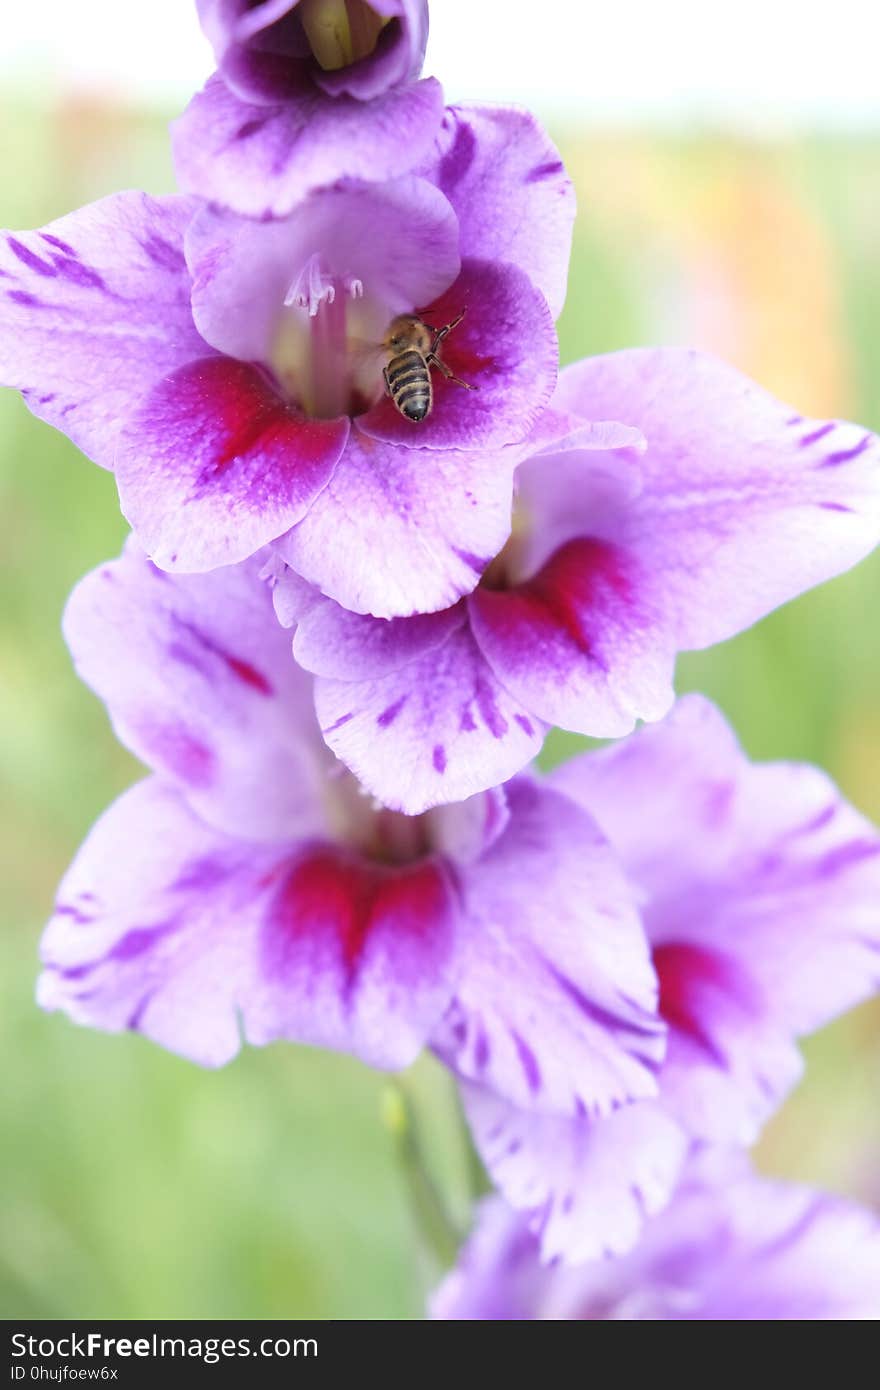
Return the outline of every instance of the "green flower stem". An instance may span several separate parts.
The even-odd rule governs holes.
[[[426,1248],[442,1271],[447,1269],[455,1260],[464,1235],[451,1215],[444,1199],[428,1168],[420,1139],[414,1107],[402,1081],[396,1080],[387,1085],[382,1095],[382,1117],[395,1142],[418,1231]]]

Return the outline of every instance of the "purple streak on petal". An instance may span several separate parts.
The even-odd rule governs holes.
[[[266,114],[246,121],[235,131],[231,138],[235,141],[251,138],[262,130],[270,119],[270,115]]]
[[[84,264],[77,259],[55,256],[53,260],[58,273],[81,287],[98,289],[105,293],[110,293],[102,276],[90,266]]]
[[[833,801],[809,819],[796,833],[803,834],[810,834],[825,828],[835,817],[840,809],[840,802]]]
[[[514,1043],[519,1060],[529,1089],[533,1094],[537,1094],[541,1089],[542,1083],[541,1073],[535,1055],[522,1038],[515,1030],[510,1029],[510,1035]]]
[[[57,903],[54,909],[54,916],[68,917],[79,925],[87,925],[95,919],[95,915],[93,912],[87,913],[81,909],[72,904],[67,904]]]
[[[432,756],[432,762],[437,773],[441,775],[445,772],[447,764],[447,759],[445,749],[442,744],[434,745]]]
[[[819,877],[831,877],[850,867],[880,855],[880,842],[875,839],[854,839],[835,848],[822,857],[817,866]]]
[[[183,871],[174,881],[172,887],[175,892],[184,891],[205,892],[216,888],[230,876],[232,866],[219,855],[203,856],[187,863]]]
[[[170,920],[154,924],[150,926],[131,929],[121,936],[102,960],[128,962],[142,955],[156,945],[160,939],[178,930],[180,924],[178,916]]]
[[[157,233],[152,231],[140,238],[140,243],[148,258],[161,268],[171,272],[182,272],[185,268],[185,258],[182,246],[172,244]]]
[[[404,694],[379,714],[376,721],[379,726],[383,728],[390,726],[401,711],[409,698],[407,694]],[[338,722],[334,727],[339,727]]]
[[[821,466],[826,467],[837,466],[857,458],[869,448],[874,437],[868,432],[858,443],[851,447],[828,455]]]
[[[474,131],[466,122],[457,123],[452,143],[440,161],[438,167],[438,184],[449,195],[458,183],[464,178],[472,164],[477,152],[477,143]],[[447,113],[443,123],[445,127],[452,118],[452,113]]]
[[[14,236],[8,235],[7,244],[19,261],[36,273],[45,277],[56,277],[58,272],[55,264],[43,260],[22,243]]]
[[[78,254],[75,249],[62,239],[50,233],[40,232],[39,234],[42,240],[71,257],[77,257]]]
[[[507,732],[509,726],[506,718],[498,707],[493,687],[480,669],[477,679],[475,697],[476,704],[483,721],[495,739],[502,739]]]
[[[143,718],[139,724],[138,735],[144,749],[149,751],[159,765],[166,765],[173,769],[183,782],[194,788],[203,789],[210,785],[214,774],[214,756],[212,750],[182,726],[157,723]]]
[[[273,687],[265,675],[252,664],[227,651],[223,646],[195,624],[177,614],[173,616],[173,625],[186,633],[188,637],[202,648],[221,660],[235,677],[265,697],[271,697],[274,693]]]
[[[150,1004],[153,1000],[156,994],[156,990],[149,990],[140,999],[137,1004],[128,1017],[125,1025],[128,1030],[133,1031],[140,1031],[145,1015]]]
[[[39,308],[44,307],[43,302],[29,292],[24,290],[14,289],[6,292],[8,299],[14,302],[30,308]]]
[[[354,717],[356,711],[351,711],[336,719],[332,724],[322,729],[322,733],[326,735],[335,731],[342,727]]]
[[[613,1032],[629,1033],[636,1037],[655,1039],[663,1035],[665,1028],[661,1018],[651,1016],[630,1001],[625,1001],[640,1013],[642,1021],[638,1022],[627,1018],[621,1014],[601,1006],[590,999],[569,977],[559,970],[546,957],[541,956],[542,963],[552,977],[582,1013],[594,1023]],[[649,1056],[645,1062],[656,1069],[657,1059]]]
[[[830,501],[823,501],[818,504],[821,509],[843,513],[854,514],[854,509],[844,504]]]
[[[801,447],[806,447],[818,442],[836,429],[836,423],[832,421],[824,423],[807,434],[800,439],[799,443]]]
[[[515,713],[514,717],[516,721],[527,735],[531,737],[534,733],[534,729],[532,723],[526,716],[519,713]]]
[[[479,556],[455,546],[452,547],[455,554],[474,570],[475,573],[480,574],[484,571],[490,562],[491,556],[483,557]]]
[[[565,172],[565,166],[561,160],[549,161],[535,166],[530,170],[526,176],[526,182],[536,182],[551,176]]]

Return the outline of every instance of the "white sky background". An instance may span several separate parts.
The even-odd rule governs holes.
[[[760,132],[805,125],[880,129],[880,6],[870,0],[656,0],[433,0],[431,40],[426,71],[442,78],[448,97],[519,101],[543,115],[596,124],[637,122],[687,124],[704,121]],[[18,90],[86,90],[139,103],[178,108],[212,68],[211,55],[197,25],[193,0],[44,0],[31,4],[4,0],[0,38],[0,85]]]

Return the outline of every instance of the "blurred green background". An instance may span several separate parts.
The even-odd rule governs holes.
[[[58,879],[96,814],[138,774],[135,762],[114,743],[101,706],[74,678],[58,629],[65,596],[81,574],[117,551],[124,534],[113,482],[6,392],[0,402],[0,469],[3,584],[0,635],[0,791],[4,893],[0,1027],[7,1059],[2,1094],[3,1181],[0,1185],[0,1316],[12,1317],[418,1317],[433,1270],[419,1240],[394,1139],[383,1121],[384,1082],[352,1061],[285,1046],[249,1051],[220,1073],[205,1073],[137,1038],[91,1035],[32,1003],[38,938]],[[714,349],[808,414],[851,417],[880,429],[880,140],[814,137],[766,145],[717,136],[589,135],[555,131],[578,187],[580,206],[568,303],[561,324],[562,360],[629,345],[676,340]],[[723,647],[680,662],[680,687],[705,689],[725,707],[753,756],[808,758],[828,767],[857,806],[880,819],[880,555]],[[173,189],[164,126],[157,119],[78,100],[41,108],[0,102],[7,138],[0,221],[13,228],[37,225],[117,188]],[[880,1008],[860,1009],[807,1043],[808,1076],[763,1139],[758,1160],[766,1170],[880,1201]],[[425,1061],[405,1079],[432,1164],[459,1220],[467,1210],[467,1163],[451,1087],[439,1067]],[[547,756],[562,756],[574,742],[555,736]]]

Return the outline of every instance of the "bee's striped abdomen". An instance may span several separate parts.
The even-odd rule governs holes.
[[[386,372],[389,391],[397,408],[404,416],[413,421],[421,421],[429,414],[432,404],[432,386],[429,368],[423,356],[414,349],[409,349],[392,358]]]

